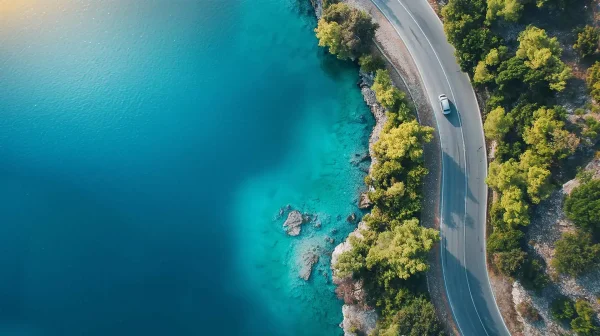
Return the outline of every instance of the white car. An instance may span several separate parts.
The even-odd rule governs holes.
[[[450,101],[449,100],[445,94],[441,94],[440,96],[439,94],[439,100],[441,108],[443,114],[446,115],[451,113]]]

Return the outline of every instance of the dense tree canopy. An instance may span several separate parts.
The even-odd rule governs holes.
[[[571,321],[571,328],[579,335],[597,335],[600,330],[595,321],[595,317],[596,313],[590,303],[582,299],[576,300],[575,307],[577,317]]]
[[[376,74],[372,88],[376,95],[378,102],[389,111],[394,111],[398,108],[405,98],[405,94],[399,90],[392,84],[392,80],[388,72],[380,69],[376,71]]]
[[[600,38],[600,33],[597,28],[587,25],[578,33],[577,41],[573,46],[574,49],[577,50],[582,57],[590,56],[596,52]]]
[[[567,297],[559,297],[552,302],[551,307],[551,314],[554,319],[558,321],[570,321],[574,317],[576,313],[575,311],[574,302]]]
[[[365,12],[349,6],[343,3],[335,3],[326,7],[315,31],[319,42],[319,46],[328,47],[330,52],[335,55],[340,59],[355,59],[369,52],[375,32],[378,27],[378,25],[372,21],[369,15]]]
[[[473,69],[487,52],[498,44],[499,40],[484,24],[485,19],[486,7],[485,0],[450,0],[446,6],[442,9],[442,15],[444,19],[444,29],[449,41],[456,47],[456,56],[463,71],[473,72]]]
[[[386,270],[386,280],[391,281],[395,278],[407,279],[415,273],[426,271],[429,267],[427,261],[427,253],[439,239],[438,231],[420,226],[417,219],[406,220],[402,225],[397,225],[390,231],[386,231],[379,234],[376,242],[369,251],[366,259],[367,267],[371,268],[375,267]]]
[[[589,233],[578,232],[576,233],[566,233],[562,235],[561,239],[556,242],[556,246],[555,255],[552,264],[560,273],[568,274],[572,276],[580,275],[598,263],[600,255],[600,245],[592,243],[591,236]]]
[[[510,128],[512,127],[513,121],[511,117],[507,115],[503,107],[498,107],[488,113],[485,120],[484,127],[485,134],[488,139],[498,140],[502,140],[505,134],[509,132]]]
[[[532,70],[526,78],[527,82],[534,82],[541,78],[549,83],[549,88],[556,91],[563,91],[566,85],[566,80],[570,78],[571,74],[571,69],[561,61],[562,50],[556,37],[549,38],[544,30],[533,26],[528,26],[525,30],[520,33],[518,40],[520,43],[516,55],[519,59],[523,59],[526,66]]]
[[[588,87],[591,96],[595,101],[600,103],[600,62],[596,62],[593,66],[588,69],[586,80]]]
[[[398,311],[398,312],[391,320],[390,324],[378,332],[378,336],[396,336],[400,335],[411,336],[419,336],[426,335],[430,336],[443,335],[434,307],[429,301],[419,296],[418,298],[412,299]]]
[[[562,118],[563,110],[541,108],[534,113],[534,121],[531,127],[525,129],[523,136],[526,143],[531,146],[532,150],[538,155],[545,158],[549,161],[555,158],[562,159],[573,153],[579,144],[579,139],[574,135],[565,130],[565,124]]]
[[[431,140],[433,136],[433,128],[421,125],[415,120],[402,124],[381,135],[380,140],[372,147],[377,156],[385,160],[399,160],[408,159],[412,161],[421,161],[423,156],[423,149],[422,144]]]
[[[572,191],[570,195],[565,199],[564,208],[567,217],[573,221],[575,225],[581,228],[589,230],[596,230],[600,229],[600,179],[596,179],[583,183]]]

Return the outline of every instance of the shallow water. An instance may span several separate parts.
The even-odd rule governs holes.
[[[232,0],[174,1],[152,0],[72,1],[0,0],[0,280],[0,335],[23,335],[331,335],[340,334],[341,307],[328,280],[328,255],[335,245],[325,242],[326,235],[336,239],[336,245],[354,228],[344,220],[355,208],[364,173],[350,162],[356,153],[365,153],[372,120],[356,85],[357,69],[325,54],[317,45],[312,30],[316,23],[305,0]],[[288,237],[281,228],[284,218],[278,218],[279,209],[286,205],[318,216],[321,227],[306,223],[299,237]],[[308,283],[298,277],[298,258],[308,249],[320,251],[321,257]]]

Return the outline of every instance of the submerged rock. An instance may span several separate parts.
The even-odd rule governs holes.
[[[346,220],[350,223],[355,223],[357,219],[357,217],[355,213],[351,213],[347,218]]]
[[[304,218],[302,214],[298,211],[294,210],[289,213],[287,218],[283,225],[283,226],[286,230],[286,233],[291,236],[297,236],[299,235],[301,230],[301,226],[304,222]]]
[[[299,274],[300,278],[304,279],[306,281],[310,278],[314,264],[318,262],[319,258],[319,256],[316,252],[312,251],[311,251],[304,253],[302,256],[302,263]]]

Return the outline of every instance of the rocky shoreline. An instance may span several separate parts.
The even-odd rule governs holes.
[[[345,336],[355,336],[359,334],[363,334],[368,335],[375,329],[377,320],[377,313],[372,307],[368,307],[365,302],[365,295],[361,281],[353,279],[352,275],[341,278],[337,276],[334,267],[340,254],[351,249],[351,244],[348,237],[361,237],[360,231],[366,227],[365,223],[361,221],[356,229],[341,243],[336,246],[331,257],[331,264],[333,283],[337,285],[336,293],[339,298],[345,300],[342,308],[343,320],[340,324]],[[369,154],[371,161],[368,172],[370,174],[375,161],[373,150],[373,144],[379,140],[380,135],[387,120],[385,109],[378,103],[374,92],[371,88],[374,79],[373,75],[360,71],[358,84],[365,102],[375,119],[375,123],[369,139]],[[321,16],[323,7],[322,0],[310,0],[318,19]],[[359,200],[359,208],[364,209],[368,209],[371,205],[366,193],[361,193]]]

